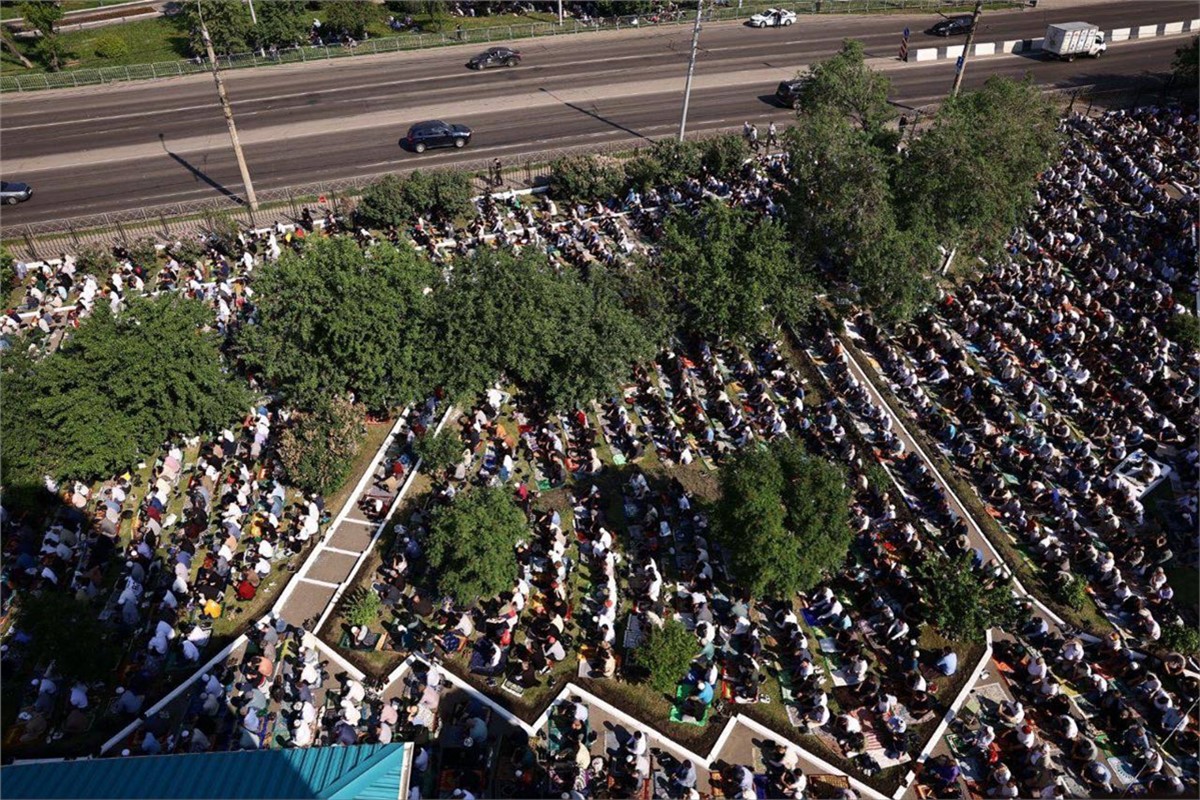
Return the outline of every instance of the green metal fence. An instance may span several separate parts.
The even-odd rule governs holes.
[[[691,23],[695,15],[679,13],[654,23],[651,17],[623,17],[582,22],[576,19],[567,19],[562,26],[549,21],[464,29],[460,32],[416,33],[363,41],[352,47],[340,45],[295,47],[264,54],[250,53],[218,57],[218,64],[224,69],[255,67],[397,52],[469,43],[482,44],[530,38],[616,30],[631,30]],[[55,73],[0,74],[0,92],[24,92],[187,75],[207,71],[205,60],[197,59],[66,71]],[[785,4],[787,8],[803,14],[866,13],[943,10],[967,7],[963,0],[810,0]],[[748,2],[738,9],[735,0],[729,6],[715,6],[705,14],[710,21],[744,20],[761,9],[762,3]],[[1026,5],[1016,0],[985,0],[985,7],[1009,7]]]

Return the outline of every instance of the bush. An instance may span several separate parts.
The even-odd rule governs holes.
[[[681,143],[673,139],[663,139],[655,142],[648,150],[641,153],[628,163],[626,171],[632,185],[642,190],[661,185],[680,183],[692,176],[700,169],[700,152],[695,143],[686,141]]]
[[[99,38],[96,42],[94,51],[97,56],[108,59],[118,59],[123,58],[129,55],[130,49],[129,44],[121,37],[114,34],[107,34]]]
[[[1173,314],[1164,325],[1163,334],[1173,342],[1177,343],[1186,350],[1193,350],[1200,349],[1200,319],[1195,314],[1188,312]]]
[[[440,595],[451,597],[460,607],[473,607],[482,600],[493,598],[512,587],[520,571],[514,547],[518,541],[527,537],[528,529],[525,515],[515,502],[510,491],[504,487],[487,487],[460,494],[451,505],[437,507],[433,512],[428,528],[426,547],[429,568],[428,575]]]
[[[158,251],[156,241],[150,237],[140,237],[129,245],[127,249],[134,264],[145,269],[156,267],[158,262]]]
[[[290,484],[306,492],[329,494],[337,490],[345,483],[366,432],[364,407],[343,398],[321,401],[313,412],[295,412],[289,426],[281,434],[279,442],[279,456]]]
[[[108,249],[95,245],[88,245],[79,252],[76,259],[77,272],[81,274],[107,278],[116,269],[117,261]]]
[[[1055,595],[1057,600],[1073,610],[1080,611],[1087,605],[1088,599],[1086,588],[1086,581],[1081,575],[1072,575],[1069,579],[1062,582],[1055,587]]]
[[[439,474],[454,465],[461,459],[464,445],[460,437],[452,431],[444,430],[435,435],[431,430],[427,430],[422,436],[418,437],[414,443],[414,449],[417,455],[421,458],[423,467],[431,474]]]
[[[9,298],[17,287],[19,283],[14,266],[14,260],[8,249],[0,245],[0,302],[7,304]]]
[[[557,160],[551,165],[550,190],[553,196],[565,203],[574,204],[612,198],[620,193],[626,179],[624,166],[620,162],[602,160],[593,155],[566,156]]]
[[[347,598],[343,614],[344,618],[353,626],[364,626],[368,627],[379,622],[381,614],[382,606],[378,593],[368,587],[360,587]]]
[[[1190,626],[1178,620],[1163,627],[1159,642],[1160,646],[1172,652],[1179,653],[1190,657],[1200,653],[1200,634],[1195,627]]]
[[[669,618],[661,629],[651,625],[644,641],[633,653],[634,662],[648,672],[648,683],[656,691],[674,697],[677,685],[685,678],[698,650],[698,644],[694,635],[677,619]]]
[[[423,173],[419,170],[404,179],[389,175],[371,185],[364,191],[357,208],[357,213],[361,222],[369,227],[380,229],[408,226],[418,215],[449,219],[468,213],[471,208],[472,189],[469,175],[454,171]]]
[[[712,174],[723,177],[729,177],[737,174],[746,160],[750,157],[749,145],[743,137],[737,134],[726,134],[702,141],[700,145],[702,166]]]

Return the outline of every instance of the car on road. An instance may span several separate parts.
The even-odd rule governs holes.
[[[781,105],[794,109],[799,107],[802,91],[804,86],[807,82],[807,78],[800,78],[789,80],[781,81],[777,87],[775,94],[776,98]]]
[[[411,126],[405,138],[399,142],[402,147],[406,146],[419,154],[430,148],[447,147],[463,148],[470,140],[472,135],[471,129],[464,125],[447,123],[439,120],[419,122]]]
[[[478,70],[499,66],[514,67],[520,64],[522,57],[520,52],[508,47],[493,47],[471,58],[467,63],[467,68]]]
[[[783,9],[767,9],[766,11],[754,15],[749,18],[746,24],[751,27],[757,28],[772,27],[785,27],[793,24],[797,21],[797,16],[794,12]]]
[[[926,33],[933,36],[948,37],[954,35],[965,35],[970,31],[973,17],[969,15],[964,16],[946,17],[932,26]]]
[[[12,205],[28,200],[32,195],[32,187],[26,184],[18,182],[0,182],[0,201],[5,204]]]

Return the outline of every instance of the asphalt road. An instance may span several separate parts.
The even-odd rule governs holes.
[[[636,142],[676,129],[690,30],[684,26],[625,33],[591,34],[516,42],[526,57],[523,66],[474,74],[462,67],[474,46],[225,73],[255,187],[262,190],[487,157],[509,158],[591,143]],[[5,97],[0,122],[0,175],[35,185],[34,200],[3,212],[0,223],[8,226],[240,193],[241,183],[210,77],[203,76]],[[843,38],[858,38],[893,81],[892,100],[911,107],[934,103],[944,95],[953,77],[953,61],[900,64],[894,59],[902,27],[913,28],[912,48],[947,43],[919,32],[936,16],[802,17],[796,26],[779,30],[752,30],[734,22],[709,25],[703,33],[689,117],[690,132],[790,117],[769,100],[777,81],[836,51]],[[1020,76],[1030,71],[1041,83],[1060,88],[1156,83],[1166,71],[1181,37],[1115,44],[1102,59],[1069,64],[1011,55],[973,59],[966,74],[968,88],[993,74]],[[1047,23],[1082,18],[1108,28],[1187,19],[1195,15],[1195,2],[1168,0],[1089,3],[1043,0],[1038,9],[986,14],[978,41],[1040,37]],[[396,145],[409,123],[436,116],[471,125],[477,135],[466,150],[409,154]]]

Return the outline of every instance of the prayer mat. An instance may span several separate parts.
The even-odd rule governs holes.
[[[711,712],[711,706],[706,706],[702,717],[698,719],[693,716],[685,714],[683,710],[685,702],[691,692],[691,686],[687,684],[678,684],[674,702],[669,717],[670,721],[702,727],[706,726]]]

